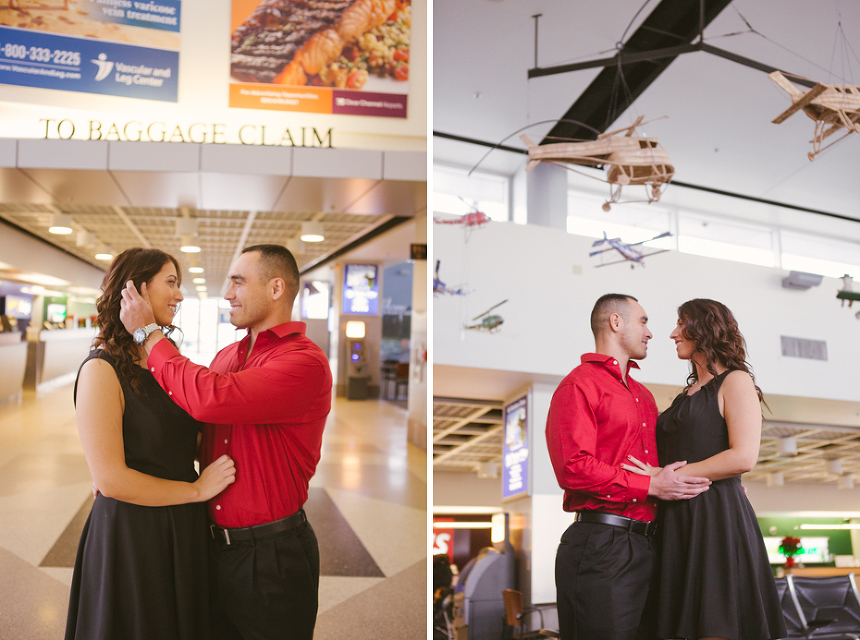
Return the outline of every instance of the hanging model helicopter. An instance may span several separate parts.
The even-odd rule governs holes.
[[[603,206],[604,211],[609,211],[612,203],[618,203],[623,187],[629,185],[645,185],[648,204],[660,199],[662,186],[669,183],[674,175],[674,169],[667,151],[660,146],[656,138],[636,135],[636,129],[643,125],[643,116],[639,116],[633,124],[627,127],[598,135],[596,140],[588,141],[566,142],[538,145],[526,135],[519,136],[528,147],[530,161],[525,171],[529,171],[541,161],[561,166],[580,165],[606,169],[606,181],[610,186],[610,198]]]
[[[667,231],[652,238],[634,243],[623,243],[620,238],[608,238],[604,231],[604,238],[594,242],[592,246],[596,247],[608,242],[610,247],[588,253],[590,258],[591,257],[613,250],[617,251],[624,259],[598,264],[597,267],[624,262],[631,262],[631,270],[637,264],[644,266],[644,258],[668,251],[668,249],[659,249],[646,254],[643,249],[634,248],[639,245],[673,235]]]
[[[813,149],[807,156],[811,162],[821,150],[821,145],[824,139],[844,128],[847,134],[860,131],[860,86],[819,83],[807,91],[801,91],[778,70],[769,74],[770,78],[791,96],[792,105],[771,122],[779,124],[798,111],[801,110],[815,122],[814,136],[812,141]]]
[[[449,287],[439,278],[439,272],[441,260],[436,260],[435,273],[433,283],[433,290],[434,294],[463,295],[467,295],[469,292],[464,289],[460,286],[456,287]]]
[[[494,309],[506,303],[508,300],[506,299],[490,308],[481,314],[472,319],[473,322],[483,318],[478,324],[470,325],[465,325],[464,329],[486,331],[490,333],[496,333],[505,320],[499,315],[487,315]]]

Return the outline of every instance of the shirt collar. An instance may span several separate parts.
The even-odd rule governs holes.
[[[302,322],[286,322],[261,332],[257,337],[258,341],[262,336],[266,337],[265,342],[279,339],[289,335],[296,334],[304,335],[306,332],[306,323]],[[247,343],[250,339],[250,331],[248,330],[243,342]]]
[[[581,361],[583,364],[587,362],[597,363],[601,364],[614,375],[620,379],[621,379],[621,372],[616,357],[595,353],[587,353],[581,356]],[[638,369],[640,368],[636,360],[628,359],[627,368],[627,374],[632,367]]]

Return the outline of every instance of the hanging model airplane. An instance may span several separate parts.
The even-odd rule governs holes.
[[[433,283],[433,290],[434,294],[463,295],[467,295],[469,292],[464,289],[460,286],[456,287],[449,287],[440,279],[439,274],[441,260],[436,260],[435,273]]]
[[[840,130],[845,129],[846,135],[855,132],[860,133],[860,86],[819,83],[807,91],[802,91],[778,70],[769,74],[770,78],[791,96],[792,105],[771,122],[779,124],[798,111],[801,110],[815,122],[814,137],[812,141],[813,150],[807,154],[811,162],[820,151],[823,140]]]
[[[488,315],[490,311],[506,303],[507,299],[489,308],[488,310],[472,319],[473,322],[482,318],[483,318],[478,324],[470,325],[465,325],[465,329],[484,331],[488,331],[490,333],[496,333],[505,320],[499,315]]]
[[[643,249],[634,248],[639,245],[673,235],[667,231],[652,238],[634,243],[623,243],[620,238],[609,239],[604,231],[604,238],[594,242],[592,246],[595,247],[608,243],[610,247],[588,253],[590,257],[614,250],[618,252],[624,259],[600,264],[595,266],[606,266],[623,262],[631,262],[631,268],[635,268],[635,264],[640,264],[644,267],[644,258],[668,251],[668,249],[659,249],[646,254]]]
[[[434,217],[434,222],[441,224],[460,224],[469,229],[478,227],[491,221],[491,218],[484,213],[476,210],[475,211],[453,218],[438,218]]]
[[[610,198],[603,206],[604,211],[609,211],[612,203],[618,203],[623,185],[645,185],[648,203],[660,200],[662,186],[670,182],[674,174],[674,169],[667,151],[660,146],[656,138],[636,135],[636,129],[642,125],[643,116],[639,116],[631,126],[600,134],[596,140],[566,142],[538,145],[524,134],[519,137],[528,145],[530,163],[525,170],[529,171],[541,161],[561,166],[570,165],[589,166],[606,169],[606,181],[610,185]]]

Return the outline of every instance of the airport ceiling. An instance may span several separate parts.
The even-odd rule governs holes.
[[[518,133],[525,132],[535,141],[557,142],[548,136],[587,138],[632,124],[640,116],[651,122],[638,132],[657,137],[673,162],[676,176],[659,203],[744,219],[753,215],[783,224],[806,212],[805,229],[860,243],[860,181],[855,178],[860,156],[860,135],[832,135],[824,144],[834,143],[811,162],[808,158],[815,123],[800,111],[777,126],[771,122],[791,105],[789,96],[766,76],[775,68],[816,82],[860,84],[860,3],[837,0],[619,0],[611,3],[538,0],[435,0],[433,4],[433,151],[435,163],[511,176],[528,162]],[[781,413],[779,400],[768,399],[781,415],[764,426],[759,463],[746,479],[763,481],[768,473],[782,472],[784,482],[837,482],[827,466],[829,459],[840,458],[844,475],[860,474],[860,403],[833,403],[785,398]],[[501,462],[503,394],[497,390],[529,383],[514,376],[475,370],[457,373],[456,367],[434,368],[433,437],[434,471],[477,472],[485,462]],[[633,56],[649,50],[700,45],[702,50],[620,64],[618,56]],[[603,59],[613,59],[604,65],[545,75],[534,71]],[[779,439],[796,437],[798,455],[778,456]],[[608,187],[592,179],[598,172],[585,168],[586,178],[573,180],[608,193]],[[831,408],[834,423],[820,425]],[[558,121],[575,120],[580,127]],[[489,149],[501,143],[506,149]]]
[[[850,476],[860,481],[860,426],[827,425],[769,420],[764,423],[758,463],[752,471],[744,475],[744,481],[791,483],[838,483],[841,476]],[[487,465],[501,474],[502,452],[504,433],[503,400],[433,396],[433,467],[435,472],[451,472],[486,473]],[[780,399],[769,398],[769,403],[779,410]],[[794,445],[793,451],[780,444],[792,440]],[[543,425],[533,425],[539,432],[543,433]]]
[[[824,144],[836,142],[811,162],[807,157],[815,123],[801,112],[776,125],[770,122],[790,106],[789,96],[749,61],[825,83],[860,84],[860,3],[843,0],[703,0],[620,0],[613,2],[553,2],[546,0],[435,0],[434,7],[433,98],[434,162],[471,169],[489,149],[479,143],[500,143],[512,149],[525,149],[515,132],[533,123],[525,132],[535,140],[546,140],[547,134],[593,138],[587,127],[565,126],[559,119],[575,120],[602,132],[630,125],[640,115],[654,122],[639,130],[658,138],[673,162],[676,173],[664,199],[673,192],[691,192],[685,201],[706,211],[716,191],[817,212],[824,226],[829,217],[860,221],[860,183],[855,176],[860,147],[860,135],[832,135]],[[617,56],[699,43],[700,6],[704,6],[704,50],[620,65]],[[525,155],[495,149],[481,163],[479,168],[509,176],[526,163]],[[529,78],[529,70],[610,58],[607,66]],[[728,214],[744,219],[744,200],[737,200]]]
[[[177,257],[185,273],[185,294],[198,295],[187,271],[190,266],[203,266],[209,296],[221,297],[229,266],[244,247],[262,243],[276,243],[294,247],[300,270],[304,273],[410,219],[426,209],[426,183],[405,181],[227,174],[66,170],[2,168],[0,178],[4,188],[0,204],[0,218],[103,270],[109,263],[95,259],[96,245],[78,245],[77,231],[94,233],[100,245],[108,245],[114,255],[135,245],[157,247]],[[195,218],[197,227],[196,243],[202,250],[195,254],[181,253],[177,222],[181,218]],[[322,242],[289,244],[299,239],[304,222],[321,222],[325,238]],[[53,214],[71,214],[73,234],[56,236],[48,231]],[[0,278],[18,280],[14,268],[0,272]],[[199,202],[217,204],[211,208],[198,208],[192,204]],[[189,206],[158,206],[179,201],[190,202]],[[225,208],[216,208],[220,200]]]

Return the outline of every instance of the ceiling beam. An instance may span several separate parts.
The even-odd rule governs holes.
[[[503,431],[505,425],[499,425],[490,429],[482,435],[478,436],[459,446],[453,448],[445,453],[433,458],[433,464],[434,466],[446,460],[451,457],[462,453],[469,448]]]
[[[603,132],[650,86],[679,54],[652,60],[648,59],[624,65],[614,64],[604,68],[544,138],[544,143],[560,139],[596,139],[595,130]],[[691,45],[709,23],[729,4],[731,0],[701,0],[695,3],[688,0],[662,0],[622,46],[616,57],[634,55],[638,53]]]
[[[466,416],[458,420],[448,427],[433,435],[433,443],[437,443],[449,435],[472,422],[476,419],[483,416],[487,413],[492,410],[492,407],[478,407]],[[442,419],[450,420],[450,418],[444,418]]]

